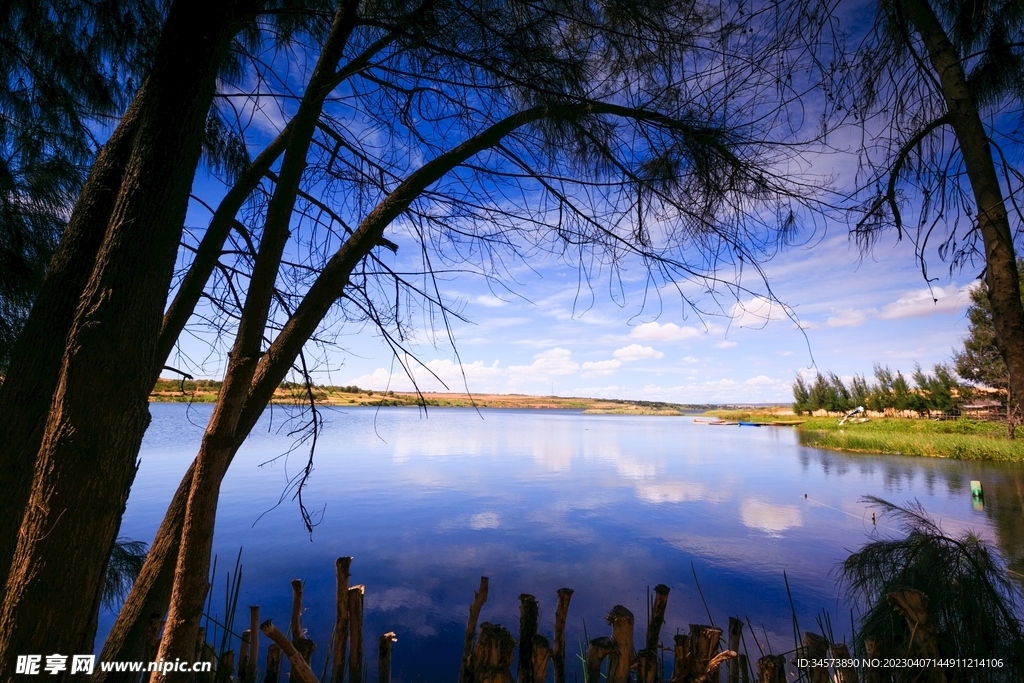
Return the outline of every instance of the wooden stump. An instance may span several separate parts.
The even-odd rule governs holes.
[[[875,659],[879,658],[879,651],[877,639],[873,636],[865,639],[864,643],[865,647],[866,659]],[[881,670],[876,667],[866,667],[864,670],[864,683],[881,683]]]
[[[345,659],[348,637],[349,622],[348,603],[348,587],[352,557],[339,557],[336,561],[336,615],[333,633],[332,652],[332,665],[330,677],[330,683],[342,683],[344,675]]]
[[[378,683],[390,683],[391,677],[391,661],[392,645],[397,639],[394,632],[389,632],[382,635],[379,640],[378,657]]]
[[[728,645],[730,650],[738,652],[742,635],[743,621],[734,617],[729,617],[729,638]],[[738,657],[730,660],[728,671],[728,677],[729,683],[739,683],[740,677],[740,672],[745,666]]]
[[[721,629],[703,625],[690,624],[689,640],[691,653],[690,660],[691,677],[699,681],[702,676],[711,681],[718,681],[718,665],[713,663],[719,650],[719,644],[722,634]]]
[[[903,589],[886,595],[887,602],[905,619],[913,634],[910,646],[910,656],[928,659],[938,659],[940,655],[936,628],[929,614],[929,598],[925,593],[912,589]],[[926,676],[923,680],[929,683],[945,683],[946,677],[943,669],[936,666],[924,667]]]
[[[821,660],[827,658],[828,644],[827,640],[819,634],[805,632],[802,647],[797,650],[796,658],[805,658],[812,661],[810,666],[804,667],[809,683],[830,683],[828,667],[813,665],[813,660]]]
[[[851,667],[835,667],[836,679],[836,683],[859,683],[858,675],[855,668]],[[851,656],[847,645],[839,643],[830,644],[830,658],[840,660],[850,660]]]
[[[362,637],[363,605],[365,588],[362,584],[348,588],[348,597],[349,626],[350,636],[349,659],[349,683],[362,683],[363,650]]]
[[[692,668],[691,655],[691,650],[689,640],[689,636],[685,634],[675,634],[674,639],[674,647],[673,652],[674,656],[673,669],[671,679],[671,683],[683,683],[689,680]]]
[[[550,643],[546,637],[540,634],[533,635],[532,664],[533,680],[537,683],[544,683],[548,666],[551,659],[551,648]]]
[[[637,683],[656,683],[658,676],[658,659],[656,650],[646,648],[637,652],[636,657],[637,679]]]
[[[473,651],[478,619],[482,607],[487,600],[489,581],[488,577],[482,576],[480,580],[480,585],[478,590],[474,592],[474,598],[471,604],[464,641],[464,645],[459,677],[459,683],[470,683],[473,679]]]
[[[607,679],[607,683],[629,683],[629,672],[633,664],[634,644],[634,616],[627,608],[621,605],[616,605],[609,613],[606,619],[608,624],[612,626],[612,640],[615,645],[615,651],[611,654]]]
[[[739,662],[740,674],[740,683],[749,683],[749,664],[747,654],[738,654],[737,661]]]
[[[266,666],[265,670],[263,683],[278,683],[280,673],[281,651],[280,647],[276,644],[271,644],[267,650]]]
[[[757,662],[758,676],[758,683],[786,683],[786,661],[785,656],[779,655],[768,655],[760,658]]]
[[[647,629],[645,643],[645,649],[655,652],[659,643],[660,637],[660,631],[664,623],[668,597],[670,591],[669,587],[663,584],[660,584],[654,587],[655,596]]]
[[[306,661],[295,647],[293,643],[289,641],[283,633],[273,625],[271,620],[267,620],[261,624],[260,629],[272,642],[276,644],[288,659],[291,666],[290,679],[293,683],[319,683]]]
[[[473,667],[474,683],[512,683],[511,665],[514,657],[515,641],[509,631],[499,625],[485,622],[481,625],[473,656],[474,665]]]
[[[250,631],[251,635],[250,642],[250,649],[248,655],[248,666],[246,674],[246,680],[250,681],[254,681],[257,667],[259,650],[259,605],[252,605],[250,608]]]
[[[234,670],[235,658],[235,654],[232,649],[222,653],[218,661],[216,676],[217,683],[227,683],[231,680]]]
[[[612,639],[607,637],[600,637],[591,640],[588,647],[586,658],[586,679],[588,682],[593,681],[600,683],[601,679],[601,669],[603,661],[615,652],[616,646]]]
[[[553,653],[554,683],[565,683],[565,627],[569,605],[574,591],[569,588],[562,588],[557,591],[557,605],[555,615]]]
[[[304,636],[304,630],[302,626],[301,617],[303,609],[303,585],[301,580],[296,579],[291,582],[293,597],[290,625],[290,634],[293,644],[295,640]]]
[[[240,683],[246,683],[247,679],[250,647],[250,643],[252,636],[251,630],[247,629],[241,633],[241,642],[239,651],[237,675]]]
[[[520,607],[519,638],[519,652],[517,668],[517,683],[534,683],[533,672],[533,638],[537,633],[537,629],[539,617],[539,607],[535,597],[528,594],[519,595]]]

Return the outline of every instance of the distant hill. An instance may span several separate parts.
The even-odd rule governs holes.
[[[312,398],[317,405],[334,406],[409,406],[523,409],[557,409],[578,410],[593,414],[629,414],[672,415],[709,410],[724,406],[709,404],[685,404],[651,401],[641,401],[576,397],[532,396],[516,394],[476,394],[431,392],[420,395],[410,392],[380,392],[352,386],[326,386],[316,385],[311,388]],[[214,380],[185,380],[160,378],[149,399],[155,402],[193,402],[214,403],[222,382]],[[280,404],[301,404],[310,402],[310,391],[303,384],[285,382],[276,392],[272,402]]]

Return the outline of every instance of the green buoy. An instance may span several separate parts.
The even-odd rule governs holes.
[[[971,493],[973,498],[983,498],[983,490],[982,485],[980,481],[972,480],[970,484]]]

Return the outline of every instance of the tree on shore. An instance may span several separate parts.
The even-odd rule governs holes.
[[[861,155],[865,201],[859,208],[855,236],[866,250],[884,229],[895,228],[900,238],[912,238],[923,274],[927,277],[926,251],[936,245],[940,257],[949,261],[951,269],[982,263],[981,275],[991,308],[993,327],[1013,391],[1011,413],[1019,420],[1019,398],[1024,390],[1024,319],[1010,210],[1019,222],[1023,175],[1015,168],[1010,147],[1021,144],[1018,122],[1024,93],[1024,16],[1015,0],[989,0],[967,3],[944,0],[884,0],[877,3],[873,32],[843,75],[849,87],[840,108],[863,126],[865,143]],[[916,210],[916,220],[905,218]]]
[[[874,369],[875,382],[869,383],[863,376],[854,375],[849,384],[833,372],[818,374],[809,386],[799,375],[793,383],[794,409],[798,414],[820,410],[832,412],[846,412],[861,406],[873,411],[883,412],[887,410],[908,411],[949,414],[956,414],[970,394],[969,388],[959,382],[950,368],[943,364],[935,364],[932,373],[926,373],[917,365],[912,375],[914,389],[899,370],[894,375],[890,368],[876,365]]]

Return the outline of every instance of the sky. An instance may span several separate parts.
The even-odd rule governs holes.
[[[758,295],[720,301],[720,309],[705,298],[697,303],[718,314],[700,316],[682,302],[678,291],[661,289],[661,305],[644,305],[642,283],[617,301],[610,296],[607,276],[578,294],[576,270],[564,266],[516,274],[520,283],[513,292],[499,290],[478,278],[463,276],[443,282],[445,296],[468,321],[451,325],[457,356],[450,345],[432,343],[421,322],[421,333],[411,348],[423,365],[412,369],[421,390],[443,390],[471,392],[618,398],[688,403],[791,402],[794,377],[829,370],[847,378],[856,373],[870,376],[875,363],[908,373],[916,363],[927,369],[949,359],[967,330],[965,314],[975,273],[950,274],[938,261],[929,275],[946,275],[928,285],[916,264],[912,246],[887,235],[865,259],[849,241],[844,227],[836,226],[815,243],[785,250],[763,266],[773,293],[792,313]],[[413,386],[385,344],[369,329],[338,340],[343,347],[331,353],[330,383],[351,384],[376,390],[409,390]]]

